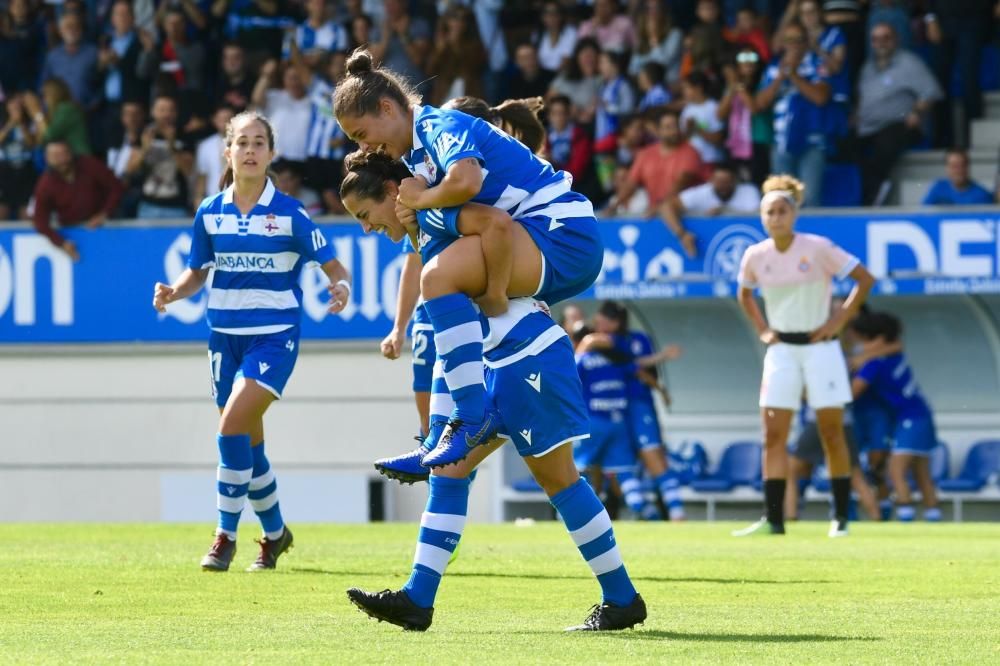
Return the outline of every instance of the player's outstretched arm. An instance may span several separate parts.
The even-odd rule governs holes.
[[[154,287],[153,307],[160,313],[164,313],[168,304],[176,301],[185,299],[197,293],[204,285],[210,269],[197,269],[187,268],[172,285],[157,282]]]

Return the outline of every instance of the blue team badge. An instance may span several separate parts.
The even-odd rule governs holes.
[[[800,261],[798,265],[798,270],[803,273],[808,272],[811,266],[810,263],[806,257],[803,257]]]
[[[238,236],[244,236],[248,235],[250,227],[250,218],[241,218],[237,220],[238,226]]]

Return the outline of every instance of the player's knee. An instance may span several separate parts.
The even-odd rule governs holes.
[[[219,426],[219,433],[225,436],[250,433],[250,425],[244,417],[243,419],[238,412],[225,410],[220,417]]]
[[[787,433],[769,429],[764,432],[764,447],[770,451],[784,450],[787,445],[788,437]]]
[[[824,447],[834,446],[838,446],[844,442],[844,431],[842,423],[834,422],[818,424],[818,431]]]
[[[452,291],[447,274],[435,263],[425,267],[421,274],[421,293],[425,299],[433,298]]]
[[[535,473],[535,478],[539,485],[548,496],[551,497],[568,488],[578,481],[580,477],[578,472],[575,467],[568,467],[564,468],[540,470]]]

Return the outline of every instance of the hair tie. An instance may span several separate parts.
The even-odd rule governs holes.
[[[781,199],[787,202],[794,209],[798,209],[798,203],[794,195],[790,191],[778,189],[780,190],[772,190],[763,195],[761,202],[762,207],[775,200]]]

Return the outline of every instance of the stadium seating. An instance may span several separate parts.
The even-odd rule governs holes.
[[[756,442],[736,442],[726,447],[714,472],[704,478],[693,480],[690,485],[691,494],[683,496],[685,500],[704,501],[706,505],[706,518],[710,521],[715,520],[717,502],[742,503],[760,503],[762,496],[760,492],[761,464],[761,445]]]
[[[1000,440],[990,440],[977,443],[969,451],[962,469],[957,478],[951,479],[945,479],[939,484],[942,491],[971,492],[982,490],[992,475],[1000,473]]]
[[[963,503],[968,502],[983,502],[996,503],[1000,502],[1000,487],[996,480],[1000,472],[1000,440],[985,440],[975,444],[969,449],[959,475],[952,479],[944,479],[938,482],[939,497],[942,502],[951,502],[953,509],[953,520],[961,522],[963,514]]]
[[[714,473],[702,479],[697,479],[691,482],[691,488],[697,492],[714,493],[730,491],[738,486],[751,486],[761,478],[761,444],[754,442],[739,442],[731,444],[724,450],[718,466]]]

